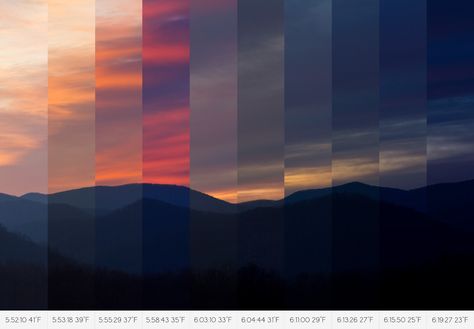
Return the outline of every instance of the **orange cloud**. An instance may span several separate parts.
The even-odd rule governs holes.
[[[144,150],[143,163],[144,181],[152,183],[189,185],[189,116],[189,111],[186,107],[177,109],[145,114],[144,121]]]
[[[360,157],[345,158],[339,159],[333,159],[332,165],[333,179],[333,184],[338,185],[355,181],[363,182],[369,184],[378,184],[377,180],[378,180],[380,168],[378,159],[360,156]]]
[[[284,197],[285,188],[284,181],[284,166],[283,159],[280,161],[275,159],[264,163],[252,163],[240,165],[238,168],[238,173],[239,177],[237,197],[239,202],[244,202],[262,198],[274,200],[280,199]]]
[[[134,0],[105,0],[97,4],[96,37],[96,82],[96,117],[95,162],[96,166],[95,181],[96,185],[116,185],[132,183],[140,183],[142,179],[142,101],[141,97],[142,81],[142,65],[141,3]]]
[[[284,188],[283,184],[269,182],[264,184],[256,184],[254,185],[250,184],[246,184],[245,187],[239,187],[237,194],[237,199],[239,203],[255,200],[261,199],[276,200],[283,198],[284,194]]]
[[[210,195],[221,200],[224,200],[231,203],[237,203],[238,201],[238,192],[236,187],[232,188],[211,190],[206,191],[206,194]]]
[[[107,64],[111,61],[116,60],[119,58],[135,58],[139,59],[141,55],[141,47],[137,46],[134,42],[126,47],[117,47],[119,46],[111,47],[106,45],[106,42],[103,42],[104,44],[98,47],[100,49],[96,53],[96,62],[101,63]]]
[[[189,45],[165,45],[167,46],[147,47],[143,54],[143,60],[149,63],[169,64],[176,63],[188,63],[190,58],[189,49]]]
[[[129,150],[141,141],[141,136],[137,135],[131,137],[127,144],[123,145],[123,148],[111,147],[102,147],[96,154],[96,185],[116,185],[127,184],[131,182],[140,182],[142,177],[141,156],[141,152],[136,152],[130,153]]]
[[[308,189],[321,188],[331,186],[332,182],[332,172],[331,167],[329,164],[328,166],[314,167],[305,167],[289,168],[285,168],[285,189],[286,195],[302,190]]]
[[[157,1],[143,0],[143,15],[144,19],[155,18],[153,19],[172,17],[173,14],[177,12],[182,12],[188,10],[188,4],[184,1]]]
[[[176,0],[154,1],[144,0],[143,5],[143,65],[145,74],[144,79],[144,112],[143,116],[144,142],[143,167],[144,181],[152,183],[161,183],[189,185],[189,96],[189,72],[189,0]]]
[[[118,89],[140,89],[142,85],[142,76],[141,71],[137,70],[132,70],[129,72],[124,72],[117,69],[113,67],[97,67],[96,72],[96,88],[101,89],[117,90]]]
[[[92,185],[94,174],[94,145],[95,75],[94,71],[95,61],[95,13],[93,0],[80,1],[76,0],[65,2],[49,0],[48,5],[48,42],[49,50],[48,65],[48,190],[52,192]]]

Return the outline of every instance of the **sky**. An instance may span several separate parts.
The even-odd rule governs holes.
[[[190,9],[190,75],[190,187],[200,191],[205,191],[219,198],[237,202],[237,57],[237,0],[204,0],[191,2]]]
[[[48,11],[47,0],[41,1],[0,1],[0,68],[0,191],[17,195],[32,190],[47,192],[47,153],[48,127],[47,123],[48,99],[48,72],[47,68],[48,58]]]
[[[379,98],[379,5],[378,0],[363,0],[355,2],[344,0],[333,0],[332,63],[332,176],[333,186],[356,180],[371,184],[378,185],[379,181],[379,137],[378,116]]]
[[[403,0],[396,2],[384,0],[380,2],[380,106],[379,114],[380,147],[380,185],[405,188],[412,188],[427,185],[427,141],[426,137],[427,131],[427,7],[426,0],[413,1]],[[406,24],[399,24],[402,20]]]
[[[64,190],[94,185],[95,181],[95,136],[94,131],[95,121],[95,0],[74,0],[66,2],[59,0],[48,0],[48,60],[47,64],[48,80],[48,143],[47,147],[48,157],[48,192],[52,193]]]
[[[96,4],[95,19],[95,154],[95,185],[117,185],[142,182],[142,143],[143,139],[142,122],[143,111],[142,102],[142,5],[141,1],[131,0],[97,0]]]
[[[237,125],[238,187],[237,197],[239,202],[262,198],[277,199],[284,197],[284,84],[283,73],[284,61],[283,57],[284,43],[284,2],[280,0],[270,2],[266,0],[239,0],[238,5],[238,105]]]
[[[189,26],[189,0],[166,0],[160,1],[144,0],[143,5],[143,148],[143,178],[145,182],[165,184],[189,185],[189,120],[190,115],[189,84],[190,77],[189,60],[190,55]]]
[[[299,0],[291,0],[285,2],[285,82],[284,96],[285,100],[285,179],[284,184],[286,196],[300,189],[332,186],[332,145],[331,141],[332,119],[332,2],[328,0],[311,1]],[[303,42],[303,40],[312,40],[312,42]]]
[[[355,181],[407,189],[434,183],[472,179],[474,160],[474,41],[474,24],[469,14],[474,8],[470,0],[458,0],[456,4],[438,0],[207,0],[20,0],[0,2],[0,192],[18,195],[32,191],[52,192],[94,185],[116,185],[141,182],[183,185],[232,202],[280,198],[302,189],[325,187]]]
[[[428,96],[428,111],[427,115],[428,129],[428,183],[432,184],[440,182],[473,179],[474,155],[474,38],[474,22],[471,14],[474,10],[474,2],[467,0],[461,0],[452,5],[447,5],[444,1],[436,0],[430,0],[428,10]]]

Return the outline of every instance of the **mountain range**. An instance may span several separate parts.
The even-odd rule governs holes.
[[[398,263],[396,250],[406,255],[405,264],[417,261],[421,258],[429,259],[441,244],[451,249],[457,246],[462,249],[471,248],[463,236],[474,229],[474,194],[474,180],[464,182],[434,185],[409,191],[373,186],[360,183],[351,183],[330,188],[300,191],[276,201],[262,200],[236,204],[232,204],[182,186],[166,185],[136,184],[113,187],[98,186],[62,192],[49,195],[31,193],[18,197],[0,194],[0,225],[10,232],[41,246],[48,242],[50,248],[78,262],[88,264],[96,263],[108,268],[129,272],[149,271],[153,272],[170,271],[192,265],[207,267],[252,263],[277,271],[290,261],[293,271],[329,271],[334,264],[334,254],[338,250],[345,250],[337,260],[341,262],[341,268],[366,268],[376,266],[382,250],[392,250],[394,257],[384,259],[393,265]],[[313,262],[303,261],[302,256],[312,255]],[[393,237],[396,231],[403,239],[398,240]],[[389,241],[398,247],[387,245]]]
[[[33,193],[18,197],[0,194],[0,289],[0,306],[30,307],[44,303],[44,281],[48,280],[47,290],[49,303],[57,308],[95,307],[132,308],[145,304],[149,307],[190,307],[189,292],[193,291],[194,306],[200,308],[232,307],[257,308],[290,305],[299,309],[307,307],[320,308],[391,307],[440,308],[469,306],[474,287],[472,280],[474,273],[474,180],[455,183],[434,185],[409,191],[352,183],[331,188],[301,191],[276,201],[262,200],[238,204],[232,204],[182,186],[139,184],[110,187],[91,187],[48,195]],[[414,290],[424,290],[407,304],[406,296]],[[30,296],[16,303],[12,302],[19,296]],[[144,296],[137,295],[142,287]],[[234,303],[237,294],[240,302]],[[74,291],[74,299],[69,292]]]
[[[143,198],[157,200],[177,206],[190,208],[195,210],[219,213],[236,213],[260,207],[270,207],[287,205],[336,193],[348,193],[362,195],[371,198],[422,211],[427,211],[427,201],[431,202],[430,209],[435,212],[439,212],[439,208],[464,206],[472,201],[471,191],[474,186],[474,180],[458,182],[437,184],[410,190],[374,186],[356,182],[326,188],[305,190],[296,192],[280,200],[258,200],[234,204],[218,199],[187,187],[174,185],[146,184],[133,184],[118,186],[100,186],[77,189],[47,195],[39,193],[28,193],[19,197],[0,193],[0,202],[29,201],[41,204],[66,204],[80,209],[89,210],[97,209],[107,212],[121,208]]]

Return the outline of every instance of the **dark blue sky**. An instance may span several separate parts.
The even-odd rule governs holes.
[[[474,2],[467,0],[447,1],[435,0],[286,0],[285,8],[285,188],[290,191],[356,180],[393,187],[410,188],[440,182],[464,180],[474,178],[474,34]]]
[[[469,0],[444,1],[438,0],[430,0],[428,4],[428,154],[428,179],[429,183],[444,181],[462,180],[474,177],[473,171],[474,165],[474,21],[473,17],[474,9],[474,2]]]

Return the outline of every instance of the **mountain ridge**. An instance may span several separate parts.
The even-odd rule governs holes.
[[[357,181],[345,183],[337,186],[309,189],[297,191],[281,199],[272,200],[264,199],[259,199],[238,203],[232,203],[182,185],[168,184],[137,183],[112,186],[100,185],[80,188],[48,194],[33,192],[28,193],[18,196],[0,193],[0,202],[6,200],[11,200],[19,198],[37,202],[47,202],[58,203],[64,197],[72,194],[105,192],[107,190],[129,190],[128,192],[134,191],[139,199],[140,194],[145,198],[150,198],[155,199],[154,194],[157,190],[161,190],[165,193],[174,190],[174,193],[190,193],[190,198],[185,201],[192,202],[193,194],[218,202],[222,205],[229,206],[243,206],[245,210],[249,205],[256,204],[277,204],[283,202],[292,202],[327,194],[334,191],[338,192],[342,191],[347,192],[371,192],[377,190],[381,192],[406,193],[412,193],[429,190],[437,189],[443,187],[457,187],[461,185],[465,185],[474,186],[474,179],[456,182],[449,182],[432,184],[421,187],[410,189],[404,189],[389,187],[372,185]],[[138,189],[141,185],[142,189]],[[167,202],[172,204],[174,202]]]

